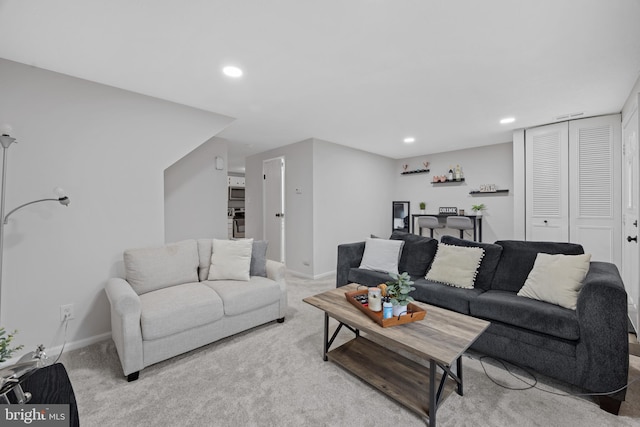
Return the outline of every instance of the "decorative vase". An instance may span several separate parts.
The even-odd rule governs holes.
[[[426,213],[425,209],[420,209],[420,214],[424,214],[423,215]]]
[[[407,313],[407,305],[402,305],[398,304],[393,306],[393,316],[395,317],[399,316],[404,315]]]

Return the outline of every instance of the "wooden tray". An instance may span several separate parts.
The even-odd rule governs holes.
[[[407,314],[399,316],[395,316],[384,320],[382,316],[382,311],[378,312],[374,312],[355,299],[355,296],[368,294],[368,289],[355,291],[345,292],[346,299],[353,305],[381,326],[384,327],[390,327],[417,321],[424,319],[427,311],[412,303],[409,303],[407,307]]]

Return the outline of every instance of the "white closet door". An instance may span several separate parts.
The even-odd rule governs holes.
[[[568,126],[567,122],[555,124],[525,130],[526,174],[526,240],[535,241],[549,241],[564,242],[569,241],[569,207],[568,184]]]
[[[604,261],[614,263],[620,268],[621,252],[621,166],[622,162],[621,137],[621,120],[620,115],[605,116],[571,121],[569,125],[569,147],[570,231],[569,235],[572,242],[583,244],[586,253],[591,253],[593,261]]]

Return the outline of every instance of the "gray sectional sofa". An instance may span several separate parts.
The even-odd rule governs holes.
[[[482,247],[485,251],[473,289],[462,289],[427,280],[425,276],[437,251],[438,240],[402,232],[394,232],[390,238],[405,241],[399,262],[399,272],[407,271],[415,281],[415,291],[411,294],[416,300],[491,321],[491,325],[472,346],[474,350],[520,365],[584,389],[588,393],[610,393],[600,397],[600,407],[616,415],[626,394],[626,388],[615,392],[626,385],[628,374],[627,295],[616,265],[604,262],[592,262],[579,294],[576,311],[517,295],[533,266],[538,253],[575,255],[584,253],[581,245],[566,243],[515,241],[498,241],[493,244],[472,242],[449,236],[442,236],[442,242],[450,245]],[[386,273],[359,268],[366,242],[339,245],[337,261],[337,287],[353,282],[373,287],[390,279]]]
[[[287,308],[287,295],[284,264],[265,259],[266,242],[253,242],[249,280],[208,280],[212,251],[212,239],[199,239],[168,244],[158,247],[126,250],[124,254],[125,278],[110,278],[105,288],[111,307],[112,336],[125,374],[129,381],[137,380],[140,369],[226,337],[274,320],[283,321]]]

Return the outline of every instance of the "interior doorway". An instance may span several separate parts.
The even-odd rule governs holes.
[[[284,157],[275,158],[263,161],[263,221],[264,239],[268,241],[267,258],[276,261],[285,263],[285,224],[286,220],[285,213],[285,161]]]

